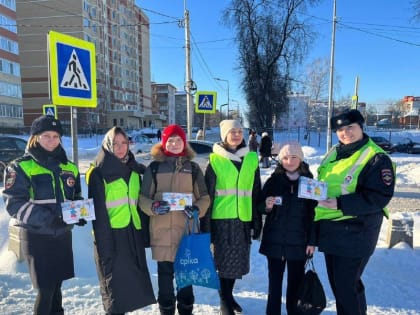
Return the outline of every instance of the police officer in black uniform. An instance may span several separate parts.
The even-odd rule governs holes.
[[[60,121],[51,116],[41,116],[33,121],[31,128],[31,135],[28,141],[25,154],[21,157],[10,163],[5,172],[5,187],[3,194],[5,201],[6,209],[12,218],[12,223],[20,229],[20,241],[22,254],[27,263],[33,286],[38,290],[33,315],[63,315],[61,281],[74,277],[74,269],[72,245],[72,224],[68,225],[62,219],[61,203],[66,200],[73,200],[82,199],[79,171],[76,165],[67,159],[66,153],[61,143],[61,137],[63,133]],[[87,222],[82,219],[77,225],[83,225]]]
[[[395,178],[394,168],[390,157],[363,132],[364,118],[358,110],[353,109],[331,118],[331,125],[340,142],[329,151],[318,169],[319,179],[328,183],[328,200],[319,201],[315,211],[315,221],[319,222],[319,251],[324,252],[329,281],[336,300],[337,315],[365,315],[367,311],[365,288],[361,279],[364,270],[376,246],[383,218],[387,213],[386,205],[390,202],[394,192]]]

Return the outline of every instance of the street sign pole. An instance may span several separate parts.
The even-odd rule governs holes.
[[[77,129],[77,107],[75,107],[71,106],[70,111],[71,109],[71,131],[72,141],[73,157],[73,161],[78,167],[78,148]]]

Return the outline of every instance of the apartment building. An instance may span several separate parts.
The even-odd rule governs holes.
[[[50,30],[76,37],[94,43],[96,52],[97,92],[97,108],[77,108],[78,132],[101,132],[113,126],[119,126],[129,129],[141,128],[154,118],[152,108],[152,95],[150,80],[149,20],[133,0],[46,0],[44,1],[21,1],[17,3],[16,8],[18,27],[18,36],[20,47],[24,125],[29,126],[34,118],[42,113],[42,105],[51,103],[49,91],[47,36]],[[70,107],[57,105],[59,118],[63,121],[65,128],[70,126]]]
[[[22,91],[20,78],[19,47],[16,22],[16,0],[0,0],[0,133],[14,133],[22,129],[23,125]]]
[[[165,126],[177,123],[175,113],[175,103],[176,87],[169,83],[152,83],[152,93],[153,97],[152,106],[156,116],[156,119],[161,119],[162,123],[163,124],[159,126]]]

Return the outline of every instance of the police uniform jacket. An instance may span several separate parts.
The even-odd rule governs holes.
[[[319,250],[328,254],[349,257],[364,257],[372,254],[376,246],[384,214],[384,209],[390,201],[394,192],[395,178],[392,161],[386,153],[381,150],[383,153],[376,153],[364,166],[357,179],[357,185],[354,193],[341,195],[337,197],[337,208],[341,210],[344,216],[352,216],[352,218],[341,220],[333,220],[324,219],[319,220]],[[360,150],[368,143],[369,138],[365,133],[363,139],[355,143],[346,145],[339,144],[332,150],[336,150],[336,161],[344,160]],[[370,142],[370,145],[376,146],[376,144]]]
[[[62,218],[61,201],[81,199],[80,177],[76,166],[68,160],[65,152],[61,145],[52,152],[46,151],[40,146],[29,148],[24,156],[10,163],[6,169],[5,180],[5,188],[3,192],[6,208],[14,223],[20,230],[21,246],[24,257],[28,262],[29,270],[34,287],[45,287],[73,277],[74,273],[71,229],[74,225],[63,222]]]

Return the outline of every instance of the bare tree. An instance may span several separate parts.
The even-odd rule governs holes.
[[[317,4],[318,0],[232,0],[224,14],[225,21],[235,29],[237,42],[239,47],[239,68],[242,74],[242,86],[248,103],[247,118],[251,125],[260,128],[271,127],[274,115],[284,111],[288,102],[287,95],[290,89],[291,70],[301,60],[307,51],[307,44],[313,35],[309,29],[307,23],[300,13],[305,12],[307,4]]]
[[[412,9],[413,13],[413,19],[417,21],[420,21],[420,0],[411,0]]]

